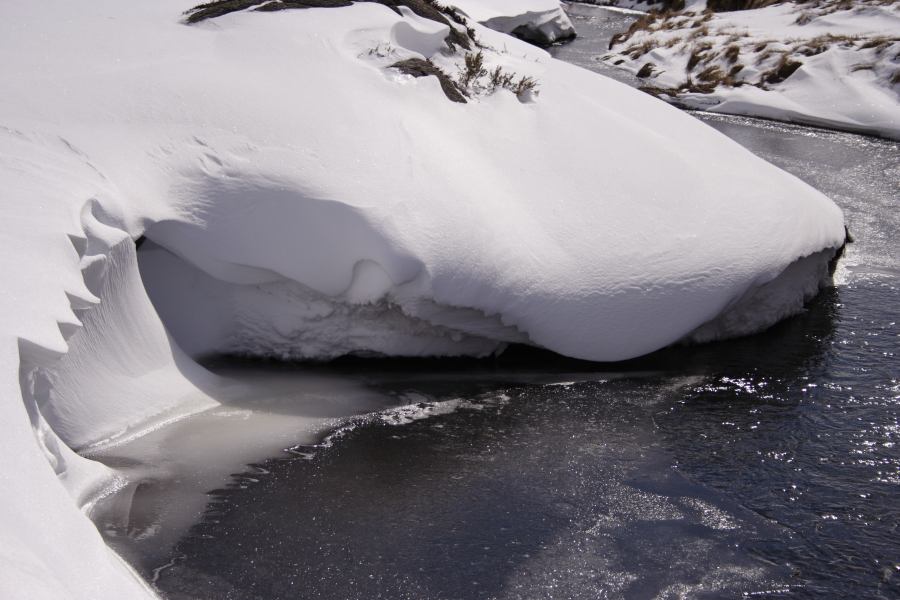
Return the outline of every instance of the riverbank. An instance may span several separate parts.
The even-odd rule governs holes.
[[[720,13],[705,11],[705,2],[693,3],[684,11],[646,14],[611,40],[610,49],[601,59],[640,78],[640,88],[679,106],[719,113],[745,115],[900,139],[900,5],[879,0],[862,0],[851,4],[835,1],[781,4],[758,9]]]
[[[0,177],[4,190],[0,311],[0,453],[7,461],[0,471],[12,483],[0,496],[4,597],[111,599],[153,597],[104,543],[84,512],[122,485],[121,473],[76,453],[137,438],[152,427],[223,406],[218,378],[193,362],[199,356],[218,353],[323,360],[344,354],[416,356],[488,355],[519,341],[590,360],[623,360],[674,343],[729,311],[747,292],[767,286],[801,257],[819,256],[821,271],[793,282],[793,296],[780,306],[763,305],[761,329],[795,309],[827,279],[827,259],[844,239],[843,214],[827,197],[663,102],[548,57],[544,51],[471,22],[433,2],[407,2],[395,11],[384,2],[305,9],[298,3],[223,3],[194,8],[196,0],[4,3],[0,45],[11,58],[1,82]],[[469,85],[464,103],[449,76],[465,70],[469,84],[494,78],[496,85]],[[510,92],[513,80],[538,85],[540,95]]]
[[[900,584],[895,556],[896,489],[900,481],[900,448],[897,444],[896,306],[900,279],[900,248],[893,242],[900,223],[893,196],[899,144],[874,138],[741,117],[692,113],[721,132],[837,199],[857,236],[836,272],[837,285],[809,305],[803,314],[759,335],[717,344],[675,348],[626,366],[597,365],[595,370],[535,378],[547,365],[530,367],[528,382],[501,371],[454,371],[435,361],[390,374],[384,365],[369,363],[376,390],[407,404],[403,412],[381,412],[343,431],[335,444],[300,447],[289,458],[275,457],[256,465],[212,493],[210,509],[165,557],[134,564],[144,573],[156,573],[156,586],[171,599],[292,598],[299,585],[309,597],[339,600],[393,597],[482,599],[553,598],[580,600],[667,597],[841,598],[895,598]],[[110,543],[147,545],[147,540],[120,537]],[[166,484],[153,481],[141,491],[149,495]]]

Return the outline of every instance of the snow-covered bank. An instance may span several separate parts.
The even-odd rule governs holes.
[[[604,60],[644,77],[648,90],[683,106],[716,112],[770,118],[900,139],[900,4],[873,0],[862,0],[849,4],[836,1],[801,3],[785,3],[758,9],[721,13],[700,12],[697,7],[678,13],[646,16],[614,43]]]
[[[457,8],[470,18],[491,29],[512,35],[540,46],[547,46],[576,37],[576,31],[571,21],[562,8],[559,0],[453,0],[449,3]]]
[[[150,594],[107,548],[80,509],[115,482],[115,473],[71,451],[216,404],[218,380],[195,365],[189,355],[206,351],[244,351],[261,355],[325,357],[350,351],[401,354],[483,354],[523,340],[573,356],[605,361],[636,356],[675,342],[711,320],[805,256],[830,252],[843,242],[842,213],[827,198],[688,116],[639,92],[555,60],[539,49],[473,24],[484,50],[486,67],[538,80],[539,97],[486,88],[463,103],[449,101],[437,77],[404,75],[391,65],[415,57],[455,76],[465,57],[446,42],[455,26],[375,3],[277,12],[245,11],[190,25],[182,21],[192,1],[51,0],[0,5],[0,52],[7,58],[0,84],[0,174],[4,228],[0,241],[4,293],[0,295],[0,451],[2,458],[0,597],[133,599]],[[167,331],[147,297],[131,240],[145,233],[161,260],[144,264],[153,295],[183,301],[184,311],[205,307],[203,321],[191,322],[168,310]],[[790,306],[809,293],[809,280],[787,286]],[[172,262],[170,274],[149,272]]]

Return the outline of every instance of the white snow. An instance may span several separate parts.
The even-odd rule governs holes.
[[[806,4],[785,3],[758,9],[705,15],[689,11],[670,16],[619,44],[603,59],[635,73],[649,63],[654,73],[645,80],[648,85],[671,90],[668,95],[683,105],[719,113],[738,114],[809,124],[900,139],[900,70],[897,65],[900,54],[900,5],[861,1],[849,7],[832,1]],[[800,63],[799,68],[782,81],[765,82],[766,76],[784,59]],[[699,93],[691,88],[704,86],[704,71],[715,68],[731,77],[732,83],[712,77],[712,89]],[[728,48],[739,50],[730,59],[726,53]],[[691,56],[701,58],[688,69]]]
[[[563,9],[559,0],[452,0],[449,4],[453,5],[471,19],[489,28],[503,33],[514,34],[545,46],[574,37],[576,32],[571,21]]]
[[[0,215],[5,226],[0,234],[0,403],[0,532],[0,597],[116,599],[153,596],[107,546],[82,511],[117,482],[112,471],[72,451],[111,443],[218,403],[220,381],[190,360],[201,351],[236,351],[283,356],[325,357],[349,351],[400,354],[483,354],[519,340],[585,359],[612,360],[636,356],[680,340],[801,259],[821,252],[820,264],[844,239],[842,213],[830,200],[687,115],[618,83],[553,60],[542,50],[480,27],[488,63],[538,80],[540,95],[525,103],[505,90],[457,104],[446,99],[435,77],[411,78],[386,67],[394,61],[436,51],[439,29],[431,22],[366,2],[348,8],[236,13],[192,27],[179,21],[192,0],[49,0],[0,5],[0,52],[5,58],[0,87]],[[779,287],[779,301],[766,309],[782,316],[809,292],[811,279]],[[149,240],[140,273],[131,240],[146,232]],[[453,75],[463,56],[436,54],[430,58]],[[141,283],[146,283],[167,321],[160,321]],[[178,316],[178,303],[198,321]]]

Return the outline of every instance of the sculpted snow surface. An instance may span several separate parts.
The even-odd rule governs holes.
[[[190,27],[179,20],[192,1],[51,0],[0,6],[0,47],[7,59],[0,85],[0,174],[3,218],[0,329],[2,475],[12,482],[0,496],[3,539],[0,596],[134,599],[147,591],[108,550],[80,512],[112,474],[71,451],[214,403],[215,380],[181,352],[238,351],[293,357],[327,357],[349,351],[412,355],[486,354],[516,340],[580,358],[614,360],[638,356],[679,340],[717,318],[704,337],[744,333],[794,311],[820,284],[822,268],[795,269],[801,281],[780,280],[758,321],[748,320],[746,299],[800,258],[817,254],[820,267],[845,237],[841,212],[830,200],[682,112],[619,84],[555,60],[532,46],[476,25],[486,65],[538,80],[539,96],[517,97],[506,90],[472,96],[466,104],[448,101],[436,77],[413,78],[388,66],[406,58],[428,59],[454,77],[464,56],[443,52],[435,22],[370,3],[332,9],[234,13]],[[167,331],[143,290],[131,241],[144,233],[150,241],[140,264]],[[742,310],[739,320],[719,318],[732,305]]]

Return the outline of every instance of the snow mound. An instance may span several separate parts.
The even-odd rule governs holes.
[[[539,46],[548,46],[576,37],[576,31],[571,21],[563,9],[559,0],[454,0],[450,3],[470,18],[493,30],[512,35]]]
[[[435,21],[370,2],[332,9],[235,13],[189,26],[182,20],[193,1],[48,0],[0,5],[0,49],[8,58],[0,84],[0,209],[6,226],[0,239],[4,293],[0,295],[0,454],[8,484],[0,497],[2,597],[115,599],[153,596],[107,547],[83,512],[116,484],[116,474],[71,450],[109,443],[216,403],[217,380],[190,359],[208,351],[319,358],[350,352],[414,355],[487,354],[510,342],[530,343],[583,359],[616,360],[644,354],[684,338],[738,306],[745,315],[747,295],[779,281],[755,327],[794,311],[823,277],[815,267],[778,279],[802,256],[821,265],[844,240],[842,213],[830,200],[686,114],[618,83],[553,60],[540,49],[476,25],[487,67],[538,80],[540,95],[525,102],[503,89],[459,103],[448,101],[437,78],[404,75],[389,65],[415,57],[455,75],[465,56],[450,51]],[[734,330],[716,325],[715,336],[748,332],[744,316]],[[131,239],[148,238],[137,254]]]
[[[900,71],[896,65],[900,54],[900,3],[887,4],[876,0],[862,0],[851,5],[835,1],[797,4],[786,3],[759,9],[715,14],[692,11],[645,17],[630,32],[620,36],[604,59],[645,79],[647,90],[690,108],[775,119],[900,139]]]

